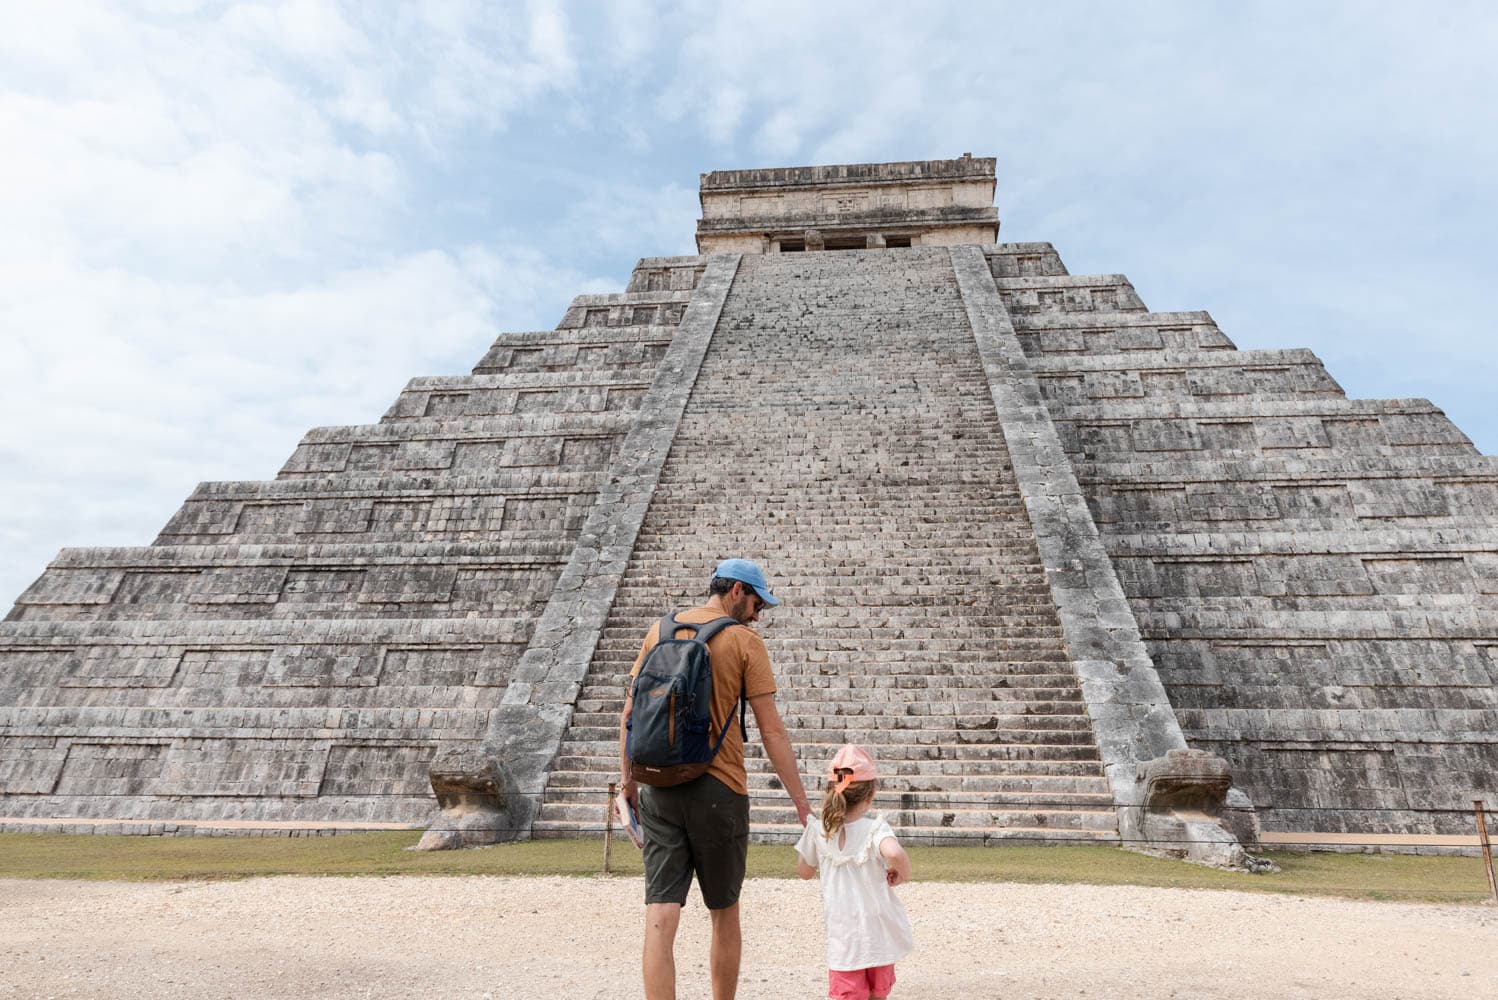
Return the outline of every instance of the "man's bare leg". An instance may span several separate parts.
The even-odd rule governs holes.
[[[675,1000],[674,940],[677,932],[682,906],[674,903],[646,904],[646,922],[642,969],[646,1000]]]
[[[710,957],[712,990],[713,1000],[734,1000],[740,971],[742,944],[739,905],[735,904],[729,907],[710,911],[712,926],[712,937]]]

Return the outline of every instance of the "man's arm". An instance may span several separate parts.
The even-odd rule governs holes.
[[[778,712],[773,692],[749,698],[748,702],[753,711],[761,742],[776,774],[796,809],[799,824],[804,826],[812,813],[805,792],[789,735]]]
[[[647,653],[655,644],[657,639],[658,625],[651,627],[642,639],[641,645],[626,685],[625,698],[621,713],[619,729],[620,788],[627,801],[638,809],[638,787],[631,774],[631,767],[627,750],[627,725],[632,712],[633,681],[640,668]]]
[[[627,752],[627,725],[632,709],[632,691],[626,694],[623,708],[620,716],[619,731],[620,788],[627,801],[638,808],[638,785],[632,780],[630,763]]]

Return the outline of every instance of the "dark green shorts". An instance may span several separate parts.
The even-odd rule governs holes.
[[[640,818],[645,840],[646,903],[685,903],[694,873],[707,909],[714,910],[732,907],[738,900],[745,872],[749,829],[749,798],[734,791],[710,774],[681,785],[664,788],[641,786]]]

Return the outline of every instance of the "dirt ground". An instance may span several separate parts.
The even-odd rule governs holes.
[[[641,995],[637,972],[643,910],[640,879],[425,877],[276,878],[210,883],[0,882],[0,998],[88,997],[383,998],[609,998]],[[901,890],[915,927],[918,950],[899,966],[894,998],[1232,997],[1259,998],[1442,998],[1498,996],[1498,908],[1362,902],[1155,888],[914,882]],[[821,920],[816,883],[757,879],[744,889],[745,954],[740,998],[813,998],[826,995]],[[707,997],[707,918],[695,898],[684,915],[677,954],[680,997]]]

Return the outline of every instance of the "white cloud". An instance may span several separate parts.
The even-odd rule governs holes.
[[[1498,130],[1491,127],[1498,100],[1498,16],[1490,5],[1462,2],[1437,9],[1388,3],[1195,5],[1144,1],[1133,5],[942,4],[689,5],[668,91],[675,111],[736,165],[761,166],[997,153],[1003,238],[1053,240],[1075,272],[1127,272],[1157,308],[1209,309],[1246,345],[1318,349],[1353,396],[1428,395],[1489,451],[1498,443],[1487,387],[1498,373],[1486,323],[1486,291],[1498,251]]]
[[[588,243],[602,253],[624,257],[687,255],[696,254],[694,237],[696,221],[700,212],[697,191],[672,183],[657,187],[625,183],[607,183],[592,187],[578,202],[568,208],[562,227],[569,235],[568,242]]]
[[[0,603],[17,594],[61,545],[146,544],[198,479],[271,477],[310,425],[377,419],[410,375],[467,370],[501,330],[551,325],[569,294],[596,281],[551,264],[509,234],[494,233],[504,248],[478,243],[423,247],[402,234],[404,202],[424,154],[472,128],[496,129],[526,102],[573,85],[577,74],[568,27],[557,8],[447,3],[396,9],[295,0],[219,7],[72,4],[9,10],[0,17],[27,30],[0,34],[0,253],[0,331],[11,376],[0,406],[0,544],[8,556],[0,577]]]
[[[35,268],[21,275],[27,289],[25,313],[9,298],[0,300],[0,329],[16,331],[6,345],[20,372],[0,406],[0,467],[25,471],[0,480],[0,541],[13,575],[4,578],[12,598],[62,544],[145,544],[198,480],[271,478],[307,429],[320,424],[376,421],[410,376],[467,371],[501,329],[545,328],[555,323],[554,303],[596,284],[582,275],[555,269],[536,253],[471,247],[455,253],[427,251],[268,293],[168,283],[122,272]]]
[[[1015,4],[560,4],[440,0],[414,5],[302,2],[5,5],[1,3],[0,65],[0,330],[12,391],[0,401],[0,537],[12,575],[0,574],[0,603],[20,590],[59,545],[146,542],[197,479],[270,476],[309,425],[375,419],[409,375],[467,370],[499,330],[551,325],[569,294],[614,286],[637,256],[691,251],[695,174],[717,168],[997,154],[1003,238],[1053,240],[1074,271],[1126,271],[1154,308],[1208,308],[1243,345],[1317,348],[1353,395],[1428,395],[1491,450],[1498,435],[1486,394],[1495,374],[1486,313],[1498,228],[1498,131],[1490,127],[1498,88],[1498,19],[1487,5],[1137,3],[1127,7]]]
[[[679,27],[674,23],[662,23],[656,5],[648,0],[605,0],[600,4],[608,29],[602,55],[615,66],[631,72],[645,68],[645,60],[655,51],[658,37],[665,36],[660,40],[668,40]]]

